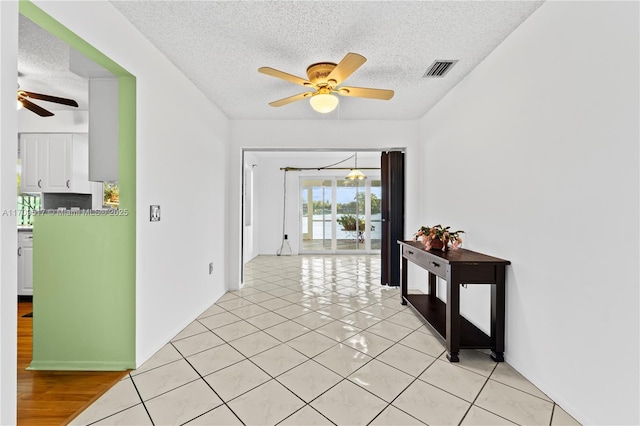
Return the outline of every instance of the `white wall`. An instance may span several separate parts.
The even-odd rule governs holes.
[[[227,144],[229,140],[229,124],[227,118],[209,101],[108,2],[57,2],[35,1],[38,6],[137,77],[137,190],[136,251],[137,255],[136,290],[136,359],[138,366],[225,292],[225,200]],[[161,222],[149,222],[149,207],[152,203],[161,205]],[[208,275],[208,262],[214,262],[214,275]]]
[[[229,284],[233,289],[240,285],[241,198],[242,158],[242,150],[273,148],[290,149],[343,149],[353,151],[360,149],[379,149],[404,148],[406,153],[405,178],[407,184],[405,190],[405,219],[406,229],[412,229],[420,223],[417,204],[419,189],[417,178],[419,169],[418,122],[414,120],[400,121],[387,121],[293,120],[231,120],[232,143],[228,161],[230,166],[228,207],[229,229]],[[273,198],[279,205],[282,200],[282,183],[273,190]],[[273,228],[278,234],[282,234],[281,217]],[[264,208],[265,202],[260,202],[260,208]],[[269,196],[266,192],[260,196]]]
[[[244,189],[243,187],[244,204],[243,245],[243,262],[246,263],[258,255],[259,237],[258,233],[259,227],[257,223],[261,213],[258,198],[259,192],[257,188],[262,178],[262,171],[259,167],[259,160],[255,153],[245,152],[244,155]]]
[[[466,248],[512,260],[507,279],[507,313],[506,360],[584,424],[639,424],[639,253],[639,84],[638,2],[548,2],[543,5],[423,118],[421,125],[423,173],[425,188],[421,210],[430,224],[445,221],[466,230]]]
[[[18,117],[15,99],[18,40],[18,3],[0,1],[0,142],[0,206],[2,210],[16,208],[16,194],[17,126]],[[16,254],[17,246],[16,217],[11,215],[0,215],[0,297],[0,425],[16,424],[16,364],[17,342],[17,258]]]
[[[34,113],[22,107],[18,112],[18,133],[26,132],[37,133],[88,133],[88,111],[54,111],[55,115],[46,119],[46,120]]]

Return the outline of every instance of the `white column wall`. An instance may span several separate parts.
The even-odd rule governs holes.
[[[544,4],[422,119],[421,134],[424,191],[421,212],[430,224],[445,222],[466,230],[466,247],[511,260],[507,278],[506,360],[583,424],[639,424],[639,223],[639,39],[637,2],[550,2]],[[475,299],[488,296],[477,290]]]
[[[136,264],[136,363],[140,365],[225,292],[225,242],[226,234],[224,201],[226,196],[227,169],[226,164],[229,124],[228,119],[165,57],[147,40],[108,2],[59,2],[35,1],[36,5],[137,77],[137,177]],[[149,206],[153,204],[161,205],[161,222],[149,222]],[[208,262],[214,262],[214,274],[208,274]]]
[[[0,142],[0,201],[2,210],[16,208],[16,196],[17,126],[18,118],[15,99],[18,43],[18,2],[0,1]],[[0,313],[0,424],[5,425],[15,424],[17,412],[16,408],[17,394],[16,388],[17,318],[17,236],[15,215],[2,215],[0,219]]]

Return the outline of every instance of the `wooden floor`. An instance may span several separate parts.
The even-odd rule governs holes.
[[[127,374],[127,372],[79,372],[57,371],[31,371],[25,370],[29,365],[32,359],[32,318],[23,318],[23,315],[32,312],[32,302],[18,302],[17,368],[17,425],[65,425],[85,408],[94,401]]]

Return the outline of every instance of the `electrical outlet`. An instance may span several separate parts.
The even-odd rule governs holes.
[[[210,262],[209,265],[209,274],[210,276],[213,272],[213,266],[214,268],[213,262]]]

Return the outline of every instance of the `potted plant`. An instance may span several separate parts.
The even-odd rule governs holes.
[[[365,221],[363,218],[357,219],[355,215],[346,214],[336,220],[342,226],[344,230],[351,231],[356,231],[356,219],[358,223],[358,230],[364,231],[365,227]]]
[[[440,249],[447,252],[449,243],[451,243],[454,250],[460,248],[462,241],[460,234],[465,232],[461,230],[453,231],[450,230],[450,226],[443,227],[439,223],[438,225],[431,227],[422,226],[414,235],[414,240],[416,241],[421,240],[425,245],[425,250]]]

